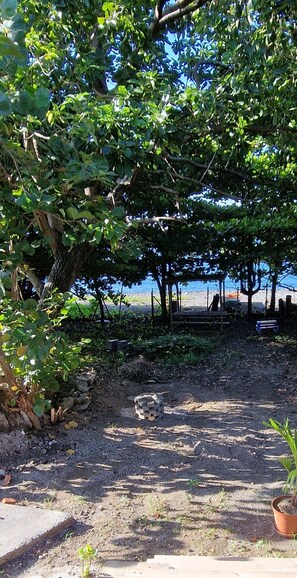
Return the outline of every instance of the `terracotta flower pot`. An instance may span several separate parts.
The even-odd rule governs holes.
[[[274,516],[274,522],[276,531],[282,536],[289,538],[293,538],[297,533],[297,514],[287,514],[280,511],[278,505],[282,501],[293,497],[289,495],[283,495],[277,497],[273,499],[272,504],[271,503]]]

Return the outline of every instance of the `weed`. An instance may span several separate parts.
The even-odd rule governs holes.
[[[230,543],[231,548],[235,551],[239,553],[246,553],[247,551],[247,547],[243,545],[242,545],[236,540],[231,540]]]
[[[169,505],[157,495],[150,495],[147,499],[147,507],[150,514],[152,516],[155,518],[164,518],[165,515],[169,508]]]
[[[200,485],[201,485],[202,482],[199,480],[193,479],[189,479],[187,483],[190,488],[196,488]]]
[[[128,504],[130,501],[130,496],[127,495],[127,494],[123,494],[119,497],[119,501],[123,504]]]
[[[78,502],[82,504],[84,504],[88,501],[87,500],[84,496],[81,496],[79,495],[75,497]]]
[[[206,536],[211,537],[215,537],[218,531],[218,528],[214,527],[211,527],[204,530],[203,529],[203,534]]]
[[[183,527],[184,526],[191,523],[193,520],[190,516],[184,515],[180,515],[176,517],[176,521]]]
[[[82,578],[86,578],[90,575],[92,562],[96,556],[97,555],[97,551],[89,544],[78,548],[77,552],[78,556],[82,563],[82,572],[81,574]]]
[[[218,494],[218,498],[221,503],[226,501],[227,499],[227,494],[225,490],[223,488]]]
[[[67,540],[73,537],[74,536],[74,532],[68,531],[67,531],[64,536],[65,540]]]
[[[148,359],[153,361],[157,359],[162,359],[171,365],[194,364],[200,361],[206,355],[212,351],[214,342],[209,338],[187,334],[172,335],[168,334],[153,338],[148,341],[139,341],[138,346],[139,352],[144,354]]]
[[[254,342],[258,341],[259,337],[258,339],[258,335],[250,335],[246,337],[246,341],[249,342]]]
[[[271,549],[271,543],[268,539],[264,538],[259,538],[261,539],[257,539],[254,543],[254,546],[258,549],[262,549],[266,555],[271,554],[272,554]]]
[[[214,497],[215,502],[214,503],[210,503],[209,507],[210,511],[215,513],[216,512],[221,509],[223,509],[225,505],[228,498],[228,496],[227,492],[223,489],[217,493]]]
[[[164,518],[163,520],[157,519],[153,520],[151,519],[147,516],[143,514],[144,515],[142,515],[134,520],[135,525],[139,528],[144,529],[148,527],[160,526],[160,523],[164,522]]]
[[[47,505],[45,506],[50,508],[52,506],[53,502],[55,502],[57,498],[56,497],[56,492],[52,493],[54,494],[50,494],[44,498],[44,504]]]
[[[275,335],[274,340],[278,343],[289,346],[293,346],[296,347],[297,342],[296,338],[293,337],[288,335]]]

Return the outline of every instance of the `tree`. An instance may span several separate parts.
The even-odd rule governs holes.
[[[51,294],[57,290],[63,293],[69,289],[96,246],[104,248],[106,241],[115,252],[135,227],[145,223],[173,223],[187,219],[188,200],[192,198],[215,204],[232,199],[244,208],[261,206],[263,216],[274,209],[279,215],[283,197],[291,215],[294,201],[296,178],[295,109],[296,15],[288,0],[272,6],[264,0],[253,0],[249,2],[194,0],[144,2],[83,0],[53,3],[43,0],[42,7],[34,0],[2,0],[0,39],[0,145],[2,294],[9,288],[11,296],[20,298],[18,279],[26,276],[39,296],[39,310],[45,309]],[[29,259],[39,248],[51,250],[49,270],[39,278]]]

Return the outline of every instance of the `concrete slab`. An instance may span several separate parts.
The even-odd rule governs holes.
[[[243,573],[248,572],[252,573],[263,572],[278,573],[278,576],[282,572],[293,574],[297,577],[297,558],[284,558],[246,557],[225,557],[221,556],[215,557],[195,556],[161,555],[155,555],[154,558],[147,560],[147,564],[151,567],[155,564],[167,564],[172,569],[181,569],[185,571],[196,569],[207,571],[212,571],[223,572],[234,571]]]
[[[262,559],[254,558],[247,559],[233,558],[225,558],[217,559],[209,557],[189,556],[164,556],[160,555],[146,562],[131,562],[111,561],[105,563],[101,570],[103,576],[107,578],[186,578],[228,578],[292,578],[296,575],[296,563],[295,559],[284,559],[266,558]],[[53,578],[67,578],[62,575],[59,577],[50,577]],[[279,563],[275,569],[274,566],[275,561]],[[164,563],[167,558],[168,564]]]
[[[38,508],[4,504],[0,504],[0,564],[12,560],[26,552],[34,545],[47,537],[55,535],[65,528],[70,526],[75,521],[72,517],[66,513]]]

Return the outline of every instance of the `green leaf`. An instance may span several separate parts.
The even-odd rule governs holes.
[[[116,217],[123,218],[125,215],[125,209],[123,207],[119,206],[118,207],[114,207],[112,210],[112,215]]]
[[[24,90],[20,92],[19,99],[18,103],[14,103],[14,108],[18,106],[18,110],[15,111],[18,112],[22,115],[25,116],[34,112],[34,97],[28,90]]]
[[[41,118],[43,118],[48,110],[50,103],[50,99],[51,93],[48,89],[44,87],[41,87],[36,90],[34,101],[35,99],[35,105],[37,113],[37,115]]]
[[[131,158],[132,154],[132,152],[130,148],[126,148],[125,150],[124,148],[124,154],[126,157],[127,158]]]
[[[44,415],[44,406],[43,404],[41,405],[37,404],[33,406],[33,410],[36,416],[40,417]]]
[[[24,240],[20,243],[20,247],[22,251],[29,255],[34,255],[35,251],[34,247],[26,240]]]
[[[17,0],[2,0],[1,5],[1,13],[3,20],[10,19],[12,19],[16,12],[18,3],[17,4]]]
[[[12,110],[11,103],[8,97],[2,92],[0,92],[0,115],[5,116],[9,115],[10,114]]]
[[[95,217],[94,216],[90,211],[86,210],[84,211],[80,211],[78,214],[78,218],[82,218],[90,220],[94,220]]]
[[[95,238],[97,243],[99,244],[101,242],[103,234],[101,229],[97,228],[94,233]]]
[[[296,486],[297,476],[297,469],[295,469],[291,471],[288,476],[288,483],[291,488],[293,488],[295,484]]]
[[[48,390],[52,392],[58,392],[60,389],[60,385],[58,381],[56,380],[52,380],[48,383],[47,388]]]
[[[105,2],[102,7],[103,12],[107,15],[109,16],[114,10],[115,8],[115,6],[113,2]]]
[[[281,457],[280,456],[279,461],[283,467],[288,471],[286,472],[290,472],[293,464],[294,463],[292,459],[289,457]]]
[[[33,299],[28,299],[24,301],[23,305],[25,310],[29,311],[36,310],[37,304],[37,302]]]
[[[69,218],[73,220],[77,219],[78,217],[78,210],[74,207],[69,207],[66,209],[66,213]]]

